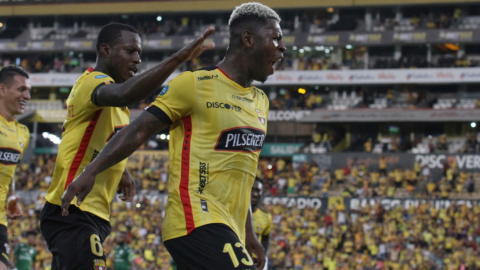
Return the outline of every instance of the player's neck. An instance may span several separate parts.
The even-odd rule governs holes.
[[[224,59],[218,66],[229,78],[241,86],[245,88],[251,87],[253,80],[250,76],[248,70],[246,66],[242,61],[242,60],[235,56],[229,55],[228,52]]]
[[[256,211],[259,207],[256,205],[252,205],[252,213]]]
[[[0,115],[6,119],[9,122],[13,121],[15,118],[13,113],[9,112],[5,105],[1,102],[0,103]]]

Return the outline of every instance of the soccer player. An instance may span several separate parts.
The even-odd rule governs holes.
[[[26,71],[19,67],[15,66],[6,66],[0,70],[0,270],[6,270],[9,263],[9,254],[10,250],[7,233],[7,218],[14,219],[22,216],[23,214],[18,202],[18,198],[14,196],[14,175],[16,167],[20,160],[29,143],[30,135],[28,128],[17,121],[14,116],[23,113],[26,105],[30,98],[30,88],[29,77]],[[7,208],[5,204],[8,195]]]
[[[41,231],[53,255],[52,270],[105,269],[105,257],[102,244],[111,231],[109,220],[110,214],[110,204],[114,198],[117,189],[124,194],[118,198],[129,201],[134,196],[134,181],[126,169],[126,159],[97,176],[98,181],[93,188],[92,193],[79,208],[73,203],[69,209],[71,216],[62,218],[61,209],[61,198],[64,191],[91,161],[92,162],[108,141],[121,129],[129,123],[129,111],[127,106],[148,97],[161,86],[166,78],[182,63],[197,56],[205,50],[213,48],[214,44],[203,45],[205,39],[214,31],[213,27],[208,28],[203,35],[155,67],[134,77],[141,61],[141,40],[136,30],[128,25],[113,23],[103,27],[98,35],[96,47],[97,59],[95,68],[89,68],[76,82],[67,100],[67,116],[63,126],[63,132],[52,181],[46,196],[46,202],[41,215]]]
[[[113,252],[114,264],[113,270],[136,270],[135,263],[135,256],[134,252],[130,246],[126,242],[127,236],[127,232],[122,231],[117,234],[116,240],[117,244]]]
[[[27,243],[20,243],[16,246],[14,250],[14,254],[15,268],[18,270],[30,270],[37,269],[35,264],[37,253],[35,248],[37,240],[37,234],[33,231],[29,231],[26,233],[27,239]]]
[[[252,218],[255,233],[260,241],[265,251],[266,257],[266,264],[263,270],[267,270],[268,256],[267,258],[269,248],[270,240],[270,232],[272,228],[272,218],[271,214],[263,210],[260,206],[261,206],[263,191],[263,184],[260,179],[256,178],[252,188],[251,196]]]
[[[233,12],[229,21],[230,41],[225,57],[219,65],[205,68],[194,72],[186,72],[169,82],[156,99],[138,118],[119,132],[76,180],[67,188],[62,199],[62,211],[68,216],[70,203],[77,194],[77,203],[81,206],[96,195],[87,195],[98,182],[103,183],[97,175],[126,158],[151,136],[170,126],[169,150],[170,154],[169,197],[162,232],[164,244],[181,270],[188,269],[255,269],[254,262],[259,269],[263,268],[265,260],[262,246],[257,239],[253,230],[250,207],[250,193],[255,178],[259,155],[266,136],[269,101],[265,93],[252,85],[253,80],[264,82],[274,71],[273,65],[281,59],[286,48],[283,43],[279,16],[271,9],[259,3],[248,3],[237,7]],[[250,258],[252,253],[256,255],[255,259]]]

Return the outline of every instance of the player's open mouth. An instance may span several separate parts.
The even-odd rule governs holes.
[[[19,103],[23,110],[23,107],[24,109],[27,103],[27,101],[19,101]]]
[[[279,58],[275,58],[272,62],[272,66],[273,66],[277,63],[281,61],[282,57],[277,57]]]
[[[130,68],[128,69],[132,76],[136,74],[138,70],[137,68]]]

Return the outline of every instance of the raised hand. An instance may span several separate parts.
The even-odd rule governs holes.
[[[187,61],[193,59],[197,57],[205,51],[208,50],[212,49],[216,46],[214,42],[207,43],[209,44],[204,44],[205,40],[211,35],[214,33],[215,29],[214,27],[208,27],[205,31],[203,35],[196,39],[176,53],[178,58],[180,58],[182,62]]]

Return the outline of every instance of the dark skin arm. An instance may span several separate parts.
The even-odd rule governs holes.
[[[251,209],[248,210],[248,211],[246,223],[246,232],[245,245],[247,250],[252,258],[257,269],[263,269],[265,262],[265,254],[264,250],[262,246],[258,240],[254,232],[253,226]],[[256,258],[253,257],[253,254],[255,254]]]
[[[169,126],[151,113],[144,111],[141,115],[130,124],[117,133],[107,144],[91,164],[85,167],[84,171],[68,186],[62,197],[62,215],[67,217],[70,203],[76,195],[77,197],[77,205],[80,205],[81,203],[91,190],[95,182],[96,175],[100,173],[123,160],[129,156],[143,144],[147,139]]]
[[[165,81],[175,70],[178,66],[184,62],[197,57],[205,51],[214,48],[214,42],[204,45],[204,40],[214,33],[214,27],[210,27],[205,30],[204,34],[179,51],[155,67],[129,79],[123,83],[110,84],[102,86],[95,91],[95,102],[97,106],[125,107],[138,102],[148,97],[161,87]],[[101,53],[108,54],[110,49],[107,44],[102,44],[101,49]],[[138,64],[140,62],[138,54]],[[134,53],[139,54],[136,50]]]
[[[262,235],[262,238],[261,243],[264,248],[266,256],[268,253],[270,242],[270,234],[266,234],[268,235]]]

